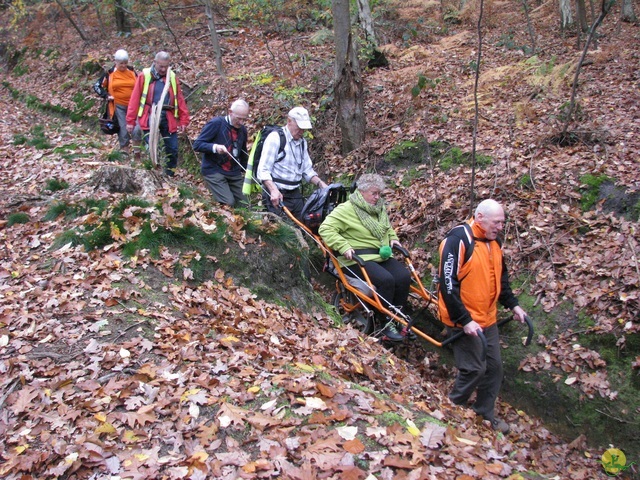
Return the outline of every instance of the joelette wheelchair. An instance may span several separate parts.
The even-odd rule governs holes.
[[[326,258],[324,270],[335,278],[336,291],[333,295],[332,302],[345,323],[368,335],[379,336],[383,340],[387,340],[381,334],[384,330],[386,322],[393,321],[402,326],[402,336],[407,339],[412,339],[417,336],[438,347],[443,347],[464,335],[462,331],[441,341],[426,333],[416,326],[414,321],[409,315],[392,305],[378,294],[366,271],[365,263],[357,254],[352,258],[361,268],[361,275],[356,275],[347,267],[340,265],[338,257],[323,241],[317,232],[321,222],[336,206],[347,198],[347,189],[341,184],[332,184],[324,189],[316,190],[306,202],[300,219],[295,218],[285,206],[283,210],[290,219],[309,236],[313,239]],[[394,251],[403,258],[411,275],[410,297],[425,303],[425,308],[429,308],[434,312],[437,322],[437,282],[433,282],[431,289],[426,289],[412,263],[408,250],[396,247]],[[530,344],[533,334],[532,322],[527,318],[528,333],[524,345]],[[481,338],[486,348],[486,341],[481,334]],[[498,324],[501,325],[511,320],[507,319]]]

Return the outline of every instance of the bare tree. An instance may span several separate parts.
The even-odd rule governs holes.
[[[472,150],[472,172],[470,190],[470,195],[469,212],[473,212],[475,199],[476,156],[477,136],[479,121],[479,113],[478,90],[480,72],[480,68],[482,57],[482,47],[483,43],[482,30],[482,24],[484,4],[484,0],[480,0],[479,12],[477,25],[478,45],[478,51],[477,53],[474,86],[474,120],[473,127]]]
[[[615,2],[615,0],[602,0],[601,12],[598,18],[594,22],[591,27],[581,56],[578,63],[574,77],[571,96],[569,103],[568,110],[566,114],[566,119],[564,127],[560,136],[560,143],[564,143],[567,137],[567,131],[569,126],[572,121],[575,108],[578,80],[580,72],[590,45],[595,35],[596,30],[602,22]]]
[[[388,61],[384,53],[379,50],[378,46],[378,42],[373,25],[373,19],[370,7],[369,0],[357,0],[359,22],[361,27],[365,34],[366,43],[371,47],[371,57],[369,61],[369,67],[373,67],[388,66]]]
[[[586,7],[585,0],[576,0],[576,9],[579,25],[582,32],[586,32],[589,27],[587,21],[587,12]]]
[[[117,32],[127,34],[131,34],[131,25],[128,18],[124,4],[124,0],[115,0],[114,7],[115,5],[115,12],[116,26]]]
[[[332,5],[336,51],[334,87],[334,91],[337,108],[338,120],[342,135],[341,152],[347,153],[359,147],[364,140],[366,124],[363,103],[363,86],[358,58],[353,45],[349,6],[349,0],[333,0]]]
[[[528,32],[530,37],[531,43],[531,54],[535,54],[537,49],[536,42],[536,37],[531,20],[529,12],[529,6],[527,0],[522,0],[523,5],[526,19],[527,23]]]
[[[366,40],[371,43],[377,46],[377,41],[375,33],[373,26],[373,21],[370,6],[368,0],[357,0],[358,12],[359,21],[362,28],[365,33]]]
[[[215,24],[212,1],[210,0],[204,0],[205,6],[205,13],[207,17],[208,21],[208,25],[209,29],[213,48],[216,58],[216,69],[219,76],[224,77],[225,75],[222,63],[222,54],[219,42],[219,40]]]
[[[82,27],[79,23],[75,21],[71,13],[64,5],[60,0],[56,0],[56,2],[65,16],[79,34],[82,39],[86,42],[88,42],[89,38]]]
[[[561,27],[564,30],[572,26],[574,21],[572,14],[571,4],[570,0],[559,0]]]
[[[633,4],[633,0],[622,0],[622,8],[621,19],[626,22],[633,23],[637,22],[637,18],[634,11]]]

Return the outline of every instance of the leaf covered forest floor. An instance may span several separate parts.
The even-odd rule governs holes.
[[[189,281],[187,268],[176,274],[175,265],[189,265],[194,253],[161,248],[158,256],[142,250],[133,257],[123,256],[120,245],[137,235],[138,209],[129,209],[124,231],[111,230],[111,246],[87,253],[80,247],[51,248],[61,234],[100,221],[91,215],[42,220],[55,202],[79,204],[89,197],[116,206],[121,199],[93,189],[88,179],[105,161],[110,145],[95,132],[62,118],[44,115],[17,101],[3,88],[0,128],[3,169],[1,203],[3,223],[13,213],[27,214],[29,223],[2,224],[0,345],[3,377],[0,393],[3,473],[7,478],[86,478],[109,474],[127,478],[365,478],[368,473],[380,478],[604,478],[600,457],[605,446],[589,447],[582,436],[570,444],[549,432],[539,420],[502,402],[498,409],[515,428],[506,438],[494,434],[463,409],[450,405],[446,396],[453,374],[434,354],[412,347],[408,361],[346,328],[336,328],[324,310],[290,309],[260,300],[221,269],[200,285]],[[586,173],[604,173],[626,188],[637,189],[638,127],[637,50],[628,47],[638,40],[637,28],[605,24],[606,35],[591,60],[582,92],[585,129],[606,135],[607,141],[561,148],[548,142],[556,128],[556,109],[566,98],[571,65],[578,55],[568,40],[552,35],[541,18],[536,27],[548,44],[535,60],[496,45],[501,31],[490,30],[484,58],[479,152],[492,156],[493,164],[478,173],[478,194],[504,200],[510,215],[507,247],[539,308],[555,310],[567,299],[599,330],[624,340],[637,334],[637,222],[604,212],[582,214],[579,207],[581,178]],[[392,67],[366,73],[369,143],[346,159],[338,155],[330,112],[317,109],[312,152],[324,174],[335,179],[375,168],[385,173],[396,187],[388,196],[394,222],[422,272],[429,272],[438,238],[464,215],[468,200],[468,166],[450,170],[409,159],[399,166],[388,155],[394,145],[420,138],[470,148],[470,63],[474,57],[474,34],[467,24],[447,36],[408,46],[392,41],[386,48]],[[92,58],[104,57],[123,44],[141,65],[161,45],[141,34],[98,51],[76,48],[72,32],[59,32],[40,42],[73,53],[57,62],[43,62],[43,55],[25,56],[30,74],[6,77],[13,87],[70,107],[75,92],[88,90],[93,75],[78,76],[76,68]],[[194,139],[203,123],[239,95],[252,100],[253,128],[287,109],[272,99],[277,85],[256,83],[232,69],[235,81],[226,83],[207,72],[207,48],[185,37],[178,73],[189,85],[205,85],[204,98],[213,103],[195,111],[189,135]],[[558,367],[558,381],[586,396],[612,395],[598,351],[576,348],[572,331],[539,339],[544,349],[523,361],[523,368],[538,372]],[[173,182],[157,193],[150,223],[166,228],[187,223],[214,230],[211,212],[227,221],[226,255],[243,256],[245,219],[229,211],[186,197]],[[274,64],[259,36],[248,30],[224,40],[224,46],[244,60],[254,79],[269,71],[286,78],[288,60],[281,55]],[[332,73],[329,45],[313,47],[313,62],[306,69],[296,62],[297,76],[316,96]],[[18,133],[33,137],[33,125],[45,125],[52,148],[14,145]],[[434,84],[412,99],[410,91],[422,73]],[[194,186],[206,198],[200,181],[183,170],[176,181]],[[69,188],[54,193],[45,189],[50,178],[67,181]],[[295,40],[275,38],[279,55]],[[51,83],[64,70],[72,81]],[[43,33],[27,32],[30,42]]]

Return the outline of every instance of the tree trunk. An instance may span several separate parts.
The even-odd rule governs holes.
[[[222,62],[222,54],[217,33],[211,0],[205,0],[205,13],[207,17],[211,40],[216,60],[216,69],[219,76],[224,77],[225,75]]]
[[[469,216],[472,214],[475,202],[475,185],[477,160],[476,156],[477,144],[477,138],[479,122],[479,110],[478,91],[480,72],[479,74],[482,58],[483,36],[482,25],[484,10],[484,0],[480,0],[479,13],[477,25],[478,44],[473,95],[474,97],[474,115],[472,141],[472,167],[470,189]]]
[[[363,87],[358,59],[353,44],[351,30],[349,8],[349,0],[332,0],[336,53],[334,91],[338,116],[338,121],[342,135],[341,150],[344,155],[359,147],[364,140],[366,127],[363,103]]]
[[[572,15],[571,4],[570,0],[560,0],[559,3],[560,7],[560,11],[561,27],[563,30],[568,28],[572,26],[574,21]]]
[[[622,21],[633,23],[637,22],[637,18],[634,11],[633,4],[633,0],[622,0],[622,10],[621,17]]]
[[[123,0],[115,0],[115,16],[117,32],[127,34],[131,34],[131,26],[129,21],[123,4]]]
[[[571,96],[569,103],[566,121],[558,142],[562,145],[566,141],[568,128],[573,118],[573,114],[575,109],[578,80],[580,72],[588,51],[589,47],[597,29],[600,25],[614,4],[615,0],[602,0],[601,12],[598,18],[594,22],[591,27],[581,56],[577,65],[572,87]]]
[[[531,55],[535,55],[537,49],[536,44],[536,38],[534,30],[532,24],[529,12],[529,6],[527,0],[522,0],[523,5],[526,19],[527,23],[528,32],[530,37],[531,43]]]
[[[383,52],[378,49],[378,41],[375,34],[369,0],[357,0],[359,22],[361,27],[365,33],[367,45],[370,47],[371,51],[368,63],[368,68],[384,67],[388,66],[388,61]]]
[[[368,0],[357,0],[359,22],[366,35],[366,40],[375,46],[377,46],[377,42],[373,26],[373,21],[371,12],[369,2]]]
[[[134,169],[129,167],[111,166],[103,166],[92,178],[92,183],[95,189],[103,188],[111,193],[124,193],[146,197],[153,196],[158,189],[162,187],[163,179],[157,172],[143,169]]]
[[[88,43],[89,39],[87,35],[79,24],[75,22],[71,14],[62,3],[60,0],[56,0],[56,2],[66,17],[79,34],[82,39]]]
[[[587,14],[585,0],[576,0],[576,10],[580,28],[582,32],[587,32],[589,27],[587,21]]]

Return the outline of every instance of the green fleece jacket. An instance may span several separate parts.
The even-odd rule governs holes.
[[[335,208],[326,218],[320,226],[318,232],[326,245],[333,250],[341,254],[338,258],[342,265],[346,266],[354,264],[356,262],[347,260],[341,255],[352,247],[354,250],[371,248],[378,249],[383,245],[390,246],[391,240],[398,240],[396,233],[391,227],[387,233],[387,237],[382,243],[368,230],[364,226],[357,216],[351,201],[346,201]],[[358,255],[365,261],[370,261],[381,262],[382,258],[377,254]]]

